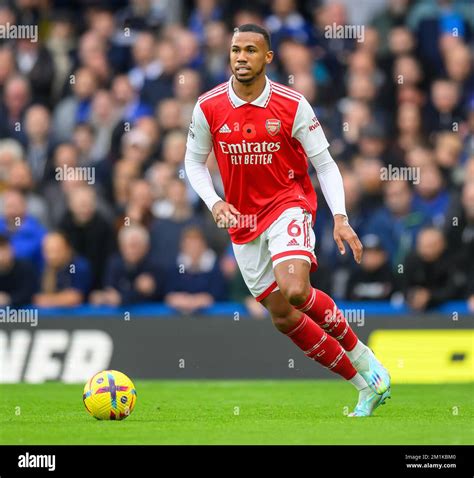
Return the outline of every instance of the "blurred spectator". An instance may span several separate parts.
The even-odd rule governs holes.
[[[377,160],[387,167],[389,165],[396,166],[396,159],[391,154],[387,146],[387,134],[382,124],[373,122],[361,128],[359,140],[359,154],[366,160]]]
[[[51,232],[44,237],[43,244],[43,252],[45,261],[41,276],[40,291],[33,296],[33,304],[39,307],[74,307],[82,304],[85,300],[90,289],[91,279],[90,267],[87,260],[76,254],[71,245],[64,234],[57,232]]]
[[[123,28],[117,28],[117,20],[114,14],[112,5],[109,6],[100,1],[97,5],[91,5],[88,9],[86,17],[89,29],[100,38],[104,45],[107,59],[113,71],[118,72],[125,71],[130,65],[130,57],[129,46],[130,40],[126,35]]]
[[[26,138],[22,126],[24,119],[24,115],[27,107],[31,100],[31,89],[28,80],[22,76],[16,75],[9,78],[6,82],[3,93],[3,100],[0,106],[1,130],[1,137],[7,136],[20,142],[24,145],[26,142]]]
[[[117,230],[121,228],[123,225],[127,226],[131,224],[141,224],[148,230],[149,230],[154,219],[154,216],[152,210],[153,200],[152,189],[150,185],[146,180],[138,179],[132,181],[129,188],[129,197],[126,208],[123,214],[118,217],[115,222]]]
[[[201,44],[204,42],[206,25],[213,21],[221,20],[222,14],[222,7],[219,6],[217,0],[197,0],[195,3],[195,7],[190,16],[188,25],[191,31],[196,34]]]
[[[48,49],[43,46],[40,41],[33,42],[28,38],[23,39],[19,38],[16,44],[16,61],[20,73],[28,79],[31,87],[32,100],[49,106],[52,99],[52,87],[54,83],[55,72],[53,59]]]
[[[152,115],[152,109],[150,105],[141,101],[138,91],[132,84],[130,78],[125,75],[120,75],[115,77],[112,87],[112,91],[116,102],[117,102],[121,118],[123,122],[133,125],[135,121],[141,117]]]
[[[161,300],[163,296],[163,273],[154,261],[150,250],[149,235],[146,229],[140,225],[135,224],[121,228],[118,236],[119,253],[114,255],[110,260],[106,269],[104,284],[104,289],[92,292],[90,298],[91,305],[109,305],[114,306]]]
[[[27,261],[19,260],[15,258],[13,249],[7,237],[0,234],[0,307],[8,306],[15,307],[20,307],[30,304],[33,295],[37,288],[37,277],[31,264]]]
[[[162,155],[163,161],[171,165],[174,169],[176,175],[183,178],[184,164],[184,156],[186,149],[186,134],[181,130],[173,130],[166,135],[163,141],[163,146]],[[196,196],[192,192],[188,190],[188,193],[191,197]]]
[[[180,242],[180,251],[178,255],[176,265],[167,272],[165,303],[185,314],[189,314],[212,305],[216,301],[223,301],[226,297],[226,283],[217,259],[215,252],[208,248],[205,238],[201,230],[196,227],[189,227],[183,231]]]
[[[130,185],[133,180],[139,178],[140,174],[140,165],[132,159],[123,159],[117,162],[113,171],[112,186],[112,200],[116,214],[123,214],[128,204],[130,193]]]
[[[469,300],[470,308],[474,312],[474,207],[474,180],[467,181],[463,188],[460,203],[454,206],[448,215],[445,228],[447,241],[447,246],[458,270],[464,275],[465,287],[465,297]]]
[[[350,300],[361,301],[384,300],[389,300],[394,290],[394,279],[391,268],[388,255],[383,248],[379,237],[374,234],[369,234],[361,238],[364,250],[360,267],[355,270],[351,275],[349,279],[347,297]]]
[[[23,161],[17,161],[10,166],[7,181],[7,187],[11,189],[16,189],[20,191],[24,194],[27,204],[27,215],[30,215],[36,219],[46,228],[48,228],[50,224],[49,213],[46,200],[40,195],[35,192],[35,186],[31,172],[31,170],[27,163]],[[0,211],[3,211],[3,196],[0,195]]]
[[[168,22],[177,22],[181,15],[182,2],[178,2],[171,0],[164,0],[157,2],[138,0],[130,0],[123,9],[118,12],[117,16],[123,27],[132,28],[132,32],[149,29],[155,29]]]
[[[99,288],[102,283],[102,279],[105,267],[108,257],[113,251],[115,247],[113,231],[112,227],[97,209],[97,196],[95,190],[90,186],[84,184],[75,188],[73,193],[67,196],[68,204],[68,208],[65,214],[59,223],[60,230],[64,232],[74,250],[83,257],[88,260],[91,267],[92,280],[91,285],[92,288]]]
[[[383,184],[381,171],[384,166],[382,160],[376,157],[363,157],[358,155],[354,157],[352,162],[354,170],[360,184],[362,192],[361,203],[361,208],[368,212],[374,213],[377,208],[382,206],[383,202]]]
[[[169,184],[174,175],[174,168],[168,163],[156,162],[146,171],[146,179],[150,184],[153,201],[152,210],[154,216],[158,218],[170,217],[173,211],[173,205],[167,198],[167,192]]]
[[[55,107],[53,117],[53,130],[58,141],[66,141],[70,139],[76,124],[88,121],[90,117],[91,105],[91,101],[94,94],[98,87],[96,78],[91,69],[81,67],[71,76],[72,94],[61,100]]]
[[[396,125],[398,132],[398,136],[396,144],[394,147],[394,156],[395,154],[397,164],[402,164],[405,158],[405,154],[410,150],[419,145],[425,143],[425,136],[422,121],[421,112],[416,104],[409,102],[404,102],[399,105],[397,114]]]
[[[418,209],[414,204],[413,195],[409,185],[406,181],[398,180],[393,180],[386,183],[384,189],[384,206],[375,212],[368,222],[365,231],[379,235],[383,247],[387,252],[391,262],[394,267],[404,262],[406,256],[414,246],[417,235],[420,229],[428,223],[429,219],[423,210]]]
[[[34,181],[39,184],[46,180],[48,176],[48,170],[51,166],[49,162],[54,146],[54,142],[51,130],[51,119],[49,111],[43,105],[32,105],[27,110],[25,116],[26,146],[26,159],[31,169]]]
[[[420,175],[419,180],[415,186],[415,192],[413,200],[413,205],[417,210],[421,210],[430,218],[434,225],[443,226],[445,218],[450,202],[450,195],[439,168],[433,164],[428,164],[420,168]]]
[[[0,190],[3,190],[7,186],[8,178],[11,169],[14,164],[20,162],[24,159],[24,152],[21,144],[16,141],[12,139],[5,139],[0,141]]]
[[[169,28],[169,33],[175,43],[177,53],[179,60],[179,66],[186,68],[200,70],[204,64],[204,60],[197,35],[190,31],[177,25],[173,25],[172,28]]]
[[[90,119],[90,123],[94,130],[94,143],[91,149],[90,155],[94,158],[100,159],[107,158],[111,147],[112,135],[120,120],[119,113],[114,102],[112,94],[106,90],[100,90],[95,93],[92,102]]]
[[[399,28],[399,25],[404,25],[408,10],[410,0],[389,0],[385,9],[372,18],[372,25],[377,29],[381,41],[380,52],[383,56],[388,53],[390,35]]]
[[[182,128],[183,124],[181,113],[181,106],[177,99],[172,98],[168,98],[161,101],[158,105],[156,109],[156,117],[159,125],[164,135],[173,130],[177,129]]]
[[[95,139],[95,128],[89,123],[83,122],[85,123],[78,123],[74,128],[72,136],[72,141],[78,152],[78,164],[83,165],[91,165],[91,164],[99,161],[105,158],[97,156],[97,151],[94,147]]]
[[[57,226],[59,222],[65,214],[67,207],[67,196],[78,186],[95,181],[95,176],[92,176],[96,170],[92,167],[84,170],[78,165],[79,151],[72,143],[61,143],[55,150],[53,160],[53,176],[43,189],[42,192],[48,203],[51,221],[53,226]],[[113,218],[113,211],[106,201],[102,198],[98,190],[97,207],[103,216],[110,220]],[[85,179],[83,172],[90,174],[91,180]]]
[[[206,53],[206,62],[205,66],[207,75],[206,87],[210,88],[227,80],[227,68],[229,52],[230,38],[224,22],[220,21],[209,21],[205,27],[205,42],[204,46]]]
[[[445,131],[435,135],[435,148],[434,152],[435,156],[435,160],[439,167],[445,181],[449,189],[457,188],[461,185],[463,178],[463,173],[460,162],[462,150],[462,140],[459,134]]]
[[[170,217],[155,219],[151,227],[151,246],[154,256],[160,266],[164,269],[168,269],[174,266],[179,252],[179,242],[183,231],[187,226],[194,225],[202,225],[202,219],[197,215],[193,214],[193,210],[187,197],[186,186],[182,180],[178,179],[174,179],[169,182],[167,194],[171,209]]]
[[[445,238],[441,230],[433,227],[428,227],[420,231],[417,240],[416,249],[405,261],[403,274],[404,290],[404,295],[409,306],[416,311],[422,311],[439,304],[459,297],[460,278],[451,257],[447,253]]]
[[[274,0],[271,4],[271,8],[272,14],[265,19],[265,25],[271,34],[274,47],[277,48],[280,42],[285,38],[291,38],[300,43],[309,44],[310,40],[310,30],[303,16],[297,11],[297,5],[295,0]]]
[[[460,124],[463,118],[463,115],[459,104],[460,100],[460,92],[459,85],[453,81],[444,79],[434,80],[431,89],[431,101],[427,106],[425,110],[425,121],[429,131],[437,131],[444,130],[455,131],[456,125]]]
[[[142,130],[138,128],[134,128],[122,136],[122,158],[132,161],[137,164],[140,173],[143,173],[152,160],[152,143],[150,137]]]
[[[3,197],[3,206],[4,214],[0,219],[0,234],[6,235],[9,239],[15,254],[15,258],[29,260],[38,268],[42,265],[41,247],[41,243],[46,231],[37,219],[27,214],[27,204],[25,196],[18,190],[11,189],[4,192]]]
[[[3,92],[8,79],[16,73],[16,66],[14,53],[12,49],[6,46],[2,46],[0,49],[0,95],[3,96]]]
[[[72,21],[72,16],[65,13],[57,13],[52,19],[49,36],[45,45],[51,57],[55,74],[54,79],[51,85],[51,96],[54,104],[60,99],[72,68],[73,62],[72,56],[75,46],[74,33],[74,29]]]
[[[173,93],[173,83],[174,77],[179,66],[179,61],[178,52],[175,44],[171,41],[167,39],[162,39],[157,43],[156,50],[156,55],[159,62],[160,73],[155,79],[146,78],[141,89],[141,98],[143,102],[154,108],[164,99],[172,97]]]
[[[179,70],[176,75],[176,79],[174,83],[174,95],[180,104],[182,125],[184,126],[189,124],[191,120],[193,109],[201,90],[201,81],[200,74],[193,70],[188,68],[188,69]]]
[[[140,131],[144,132],[148,138],[150,142],[150,156],[153,160],[159,156],[161,148],[161,131],[157,121],[154,116],[144,116],[135,121],[135,128]]]
[[[452,80],[458,83],[461,89],[461,103],[465,104],[474,93],[474,81],[473,60],[468,47],[464,43],[460,42],[448,50],[444,56],[447,75]]]
[[[81,65],[89,69],[96,78],[98,83],[98,87],[105,87],[109,85],[112,78],[111,66],[107,56],[107,48],[106,41],[100,33],[92,30],[88,30],[80,37],[78,55]]]
[[[137,91],[141,91],[146,81],[153,81],[159,78],[162,72],[162,68],[160,63],[156,57],[156,45],[154,35],[150,32],[144,31],[137,34],[132,49],[133,61],[135,66],[129,71],[128,76],[132,87]]]
[[[425,5],[416,5],[424,9],[425,14],[416,22],[413,18],[417,12],[415,8],[412,13],[412,17],[408,20],[416,30],[418,49],[419,53],[425,64],[425,70],[432,75],[440,74],[443,68],[442,49],[443,51],[443,40],[447,37],[456,41],[462,38],[469,37],[469,28],[467,20],[463,18],[462,14],[458,7],[457,2],[450,0],[439,0],[436,2],[423,2]]]

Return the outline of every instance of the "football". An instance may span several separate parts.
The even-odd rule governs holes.
[[[85,385],[83,395],[83,400],[86,410],[94,417],[99,420],[121,420],[129,416],[132,412],[135,406],[137,397],[135,387],[130,378],[121,372],[113,370],[106,370],[98,373],[91,377]]]

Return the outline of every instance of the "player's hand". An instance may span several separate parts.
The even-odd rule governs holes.
[[[345,254],[345,247],[343,241],[346,241],[349,245],[353,252],[354,258],[357,263],[360,264],[362,256],[363,247],[357,235],[349,224],[346,216],[339,214],[334,216],[335,225],[334,223],[334,231],[333,236],[341,254]]]
[[[225,228],[234,227],[237,225],[238,221],[237,217],[240,215],[240,212],[231,204],[224,201],[219,201],[212,207],[212,212],[214,219],[216,223],[219,228]]]

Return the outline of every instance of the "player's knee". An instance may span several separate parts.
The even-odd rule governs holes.
[[[282,293],[291,305],[296,306],[300,305],[304,303],[308,296],[310,291],[309,286],[306,281],[302,280],[292,280],[291,282],[279,288],[282,292]]]
[[[283,333],[286,333],[291,330],[294,326],[294,324],[295,320],[290,317],[286,316],[281,316],[272,314],[272,321],[277,330]]]

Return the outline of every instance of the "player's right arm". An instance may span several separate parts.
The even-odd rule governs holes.
[[[215,221],[220,228],[229,228],[237,222],[236,215],[240,214],[233,205],[226,202],[220,198],[216,192],[208,169],[206,163],[208,156],[212,148],[212,138],[208,122],[198,101],[194,109],[191,123],[189,127],[185,159],[185,170],[191,185],[204,202],[213,215]]]

